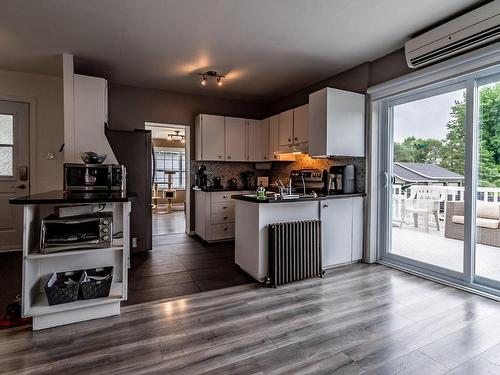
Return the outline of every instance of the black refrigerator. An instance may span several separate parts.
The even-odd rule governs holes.
[[[152,249],[152,191],[153,151],[151,131],[142,129],[136,129],[132,131],[120,130],[105,128],[105,134],[116,157],[119,163],[125,165],[127,172],[127,191],[137,193],[137,200],[132,205],[130,224],[131,238],[137,238],[137,247],[131,247],[131,253],[145,252]]]

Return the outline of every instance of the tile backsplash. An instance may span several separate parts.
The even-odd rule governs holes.
[[[306,155],[296,155],[295,161],[291,162],[272,162],[271,170],[256,170],[255,163],[247,162],[230,162],[208,161],[191,161],[191,180],[193,184],[195,180],[194,175],[200,165],[205,165],[207,174],[213,176],[221,177],[224,186],[227,186],[229,179],[233,177],[237,179],[239,188],[242,185],[241,180],[241,173],[247,171],[252,171],[255,177],[260,176],[269,176],[270,185],[279,178],[284,181],[288,179],[291,171],[297,169],[314,168],[322,170],[328,170],[331,166],[353,164],[356,169],[356,186],[358,192],[365,192],[365,177],[366,173],[365,162],[365,158],[343,158],[321,159],[313,159]]]

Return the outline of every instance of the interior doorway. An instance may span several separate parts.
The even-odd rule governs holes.
[[[152,197],[152,231],[154,237],[188,232],[189,214],[189,126],[155,123],[147,122],[145,128],[152,131],[153,151],[153,179],[151,191]]]

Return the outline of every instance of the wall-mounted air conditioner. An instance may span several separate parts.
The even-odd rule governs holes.
[[[406,58],[408,66],[412,68],[417,68],[437,62],[493,42],[500,40],[500,0],[496,0],[461,16],[406,42],[405,47]]]

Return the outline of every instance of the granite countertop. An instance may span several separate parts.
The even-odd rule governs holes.
[[[120,202],[124,202],[135,201],[137,194],[129,192],[125,193],[121,192],[75,192],[53,191],[49,192],[13,198],[8,199],[10,204],[24,205],[35,204],[42,204],[87,203]]]
[[[192,189],[196,191],[213,192],[235,191],[252,191],[256,189],[252,188],[246,188],[248,189],[240,188],[233,189],[229,188],[224,188],[216,189],[204,187],[203,188],[197,187],[193,187]]]
[[[357,197],[363,197],[366,195],[363,193],[354,193],[350,194],[346,194],[322,195],[318,195],[317,197],[311,196],[304,197],[292,199],[275,199],[271,197],[266,197],[266,199],[257,199],[256,196],[238,195],[232,195],[233,199],[239,200],[256,203],[283,203],[302,202],[319,201],[333,199],[337,199]]]

